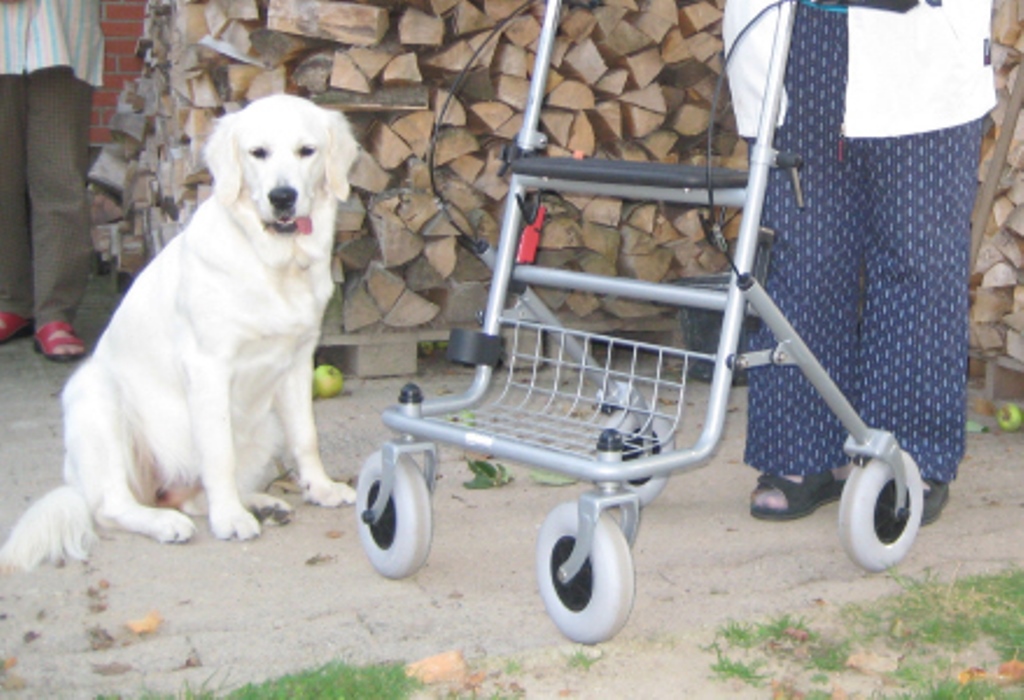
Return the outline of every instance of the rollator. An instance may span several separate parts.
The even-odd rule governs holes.
[[[631,551],[644,507],[656,498],[671,476],[709,463],[721,438],[735,371],[772,371],[775,365],[797,365],[849,433],[844,449],[855,465],[841,496],[838,527],[843,548],[856,564],[874,573],[894,566],[906,556],[919,530],[923,506],[923,485],[917,466],[890,433],[867,426],[765,291],[759,278],[760,221],[769,172],[775,167],[790,170],[799,197],[799,154],[777,152],[773,145],[797,0],[783,0],[772,17],[777,24],[758,136],[750,148],[748,169],[543,156],[547,137],[537,128],[563,2],[547,1],[523,123],[508,161],[509,190],[496,249],[478,240],[474,249],[494,273],[479,330],[454,329],[448,345],[448,359],[476,368],[465,393],[427,398],[414,383],[402,388],[396,404],[382,411],[382,422],[397,435],[366,459],[359,476],[356,510],[361,543],[373,567],[383,576],[397,580],[414,574],[427,560],[432,538],[432,496],[439,466],[439,442],[545,470],[594,485],[574,500],[556,506],[541,524],[536,547],[536,580],[548,614],[565,637],[586,645],[611,639],[626,623],[635,598],[635,574]],[[719,286],[661,284],[528,264],[537,229],[525,203],[540,191],[601,196],[632,201],[743,209],[727,281]],[[566,328],[533,290],[536,286],[721,313],[721,333],[714,354],[642,342],[615,335]],[[702,364],[711,376],[702,426],[690,446],[678,446],[691,368]],[[775,335],[774,348],[755,352],[740,351],[741,328],[754,315]]]

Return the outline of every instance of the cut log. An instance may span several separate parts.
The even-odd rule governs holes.
[[[376,45],[382,40],[389,26],[389,17],[386,9],[349,2],[329,2],[325,0],[270,0],[267,13],[267,27],[273,30],[314,37],[331,39],[343,43],[364,46]]]
[[[442,279],[446,279],[451,276],[454,271],[457,262],[456,241],[455,237],[434,238],[425,244],[424,255],[430,264],[437,272]]]
[[[379,310],[365,286],[360,280],[348,286],[344,295],[343,306],[343,330],[347,333],[353,333],[378,323],[382,318]]]
[[[378,123],[372,131],[369,145],[370,151],[381,167],[388,171],[396,168],[412,155],[412,151],[407,143],[394,132],[387,124]]]
[[[340,58],[336,58],[335,53],[325,51],[311,55],[302,60],[295,68],[292,74],[292,78],[295,83],[313,93],[322,93],[326,91],[332,80],[335,62],[340,60],[339,76],[344,77],[346,81],[351,80],[347,73],[352,70],[348,57],[343,54]]]
[[[591,109],[595,106],[594,92],[584,83],[573,80],[565,80],[547,95],[547,103],[548,107],[556,107],[570,110]]]
[[[336,51],[331,64],[328,83],[331,87],[366,94],[371,92],[370,80],[364,75],[347,51]],[[324,88],[313,92],[322,92],[327,88]]]
[[[421,83],[423,79],[419,69],[416,53],[404,53],[394,58],[385,68],[381,80],[382,85],[386,86],[403,85],[415,85]]]
[[[369,265],[365,275],[365,284],[367,290],[382,314],[388,313],[394,306],[406,288],[405,280],[399,275],[387,269],[380,262],[374,262]]]
[[[439,306],[429,301],[413,291],[406,289],[383,319],[385,325],[397,328],[408,328],[423,325],[434,319],[440,311]]]
[[[372,209],[369,216],[371,227],[378,243],[382,263],[389,268],[400,266],[412,260],[422,251],[423,245],[422,239],[409,230],[397,214],[382,207],[378,206]]]
[[[414,8],[410,8],[403,13],[398,25],[399,42],[404,46],[441,46],[444,39],[444,24],[441,17],[423,12]]]
[[[704,31],[722,18],[722,11],[712,3],[701,0],[681,7],[678,14],[679,26],[684,36],[688,37]]]

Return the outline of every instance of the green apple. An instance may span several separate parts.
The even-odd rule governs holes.
[[[1024,421],[1024,411],[1017,405],[1013,403],[1005,403],[999,410],[996,417],[1000,429],[1006,432],[1014,432],[1020,429]]]
[[[330,398],[336,396],[341,393],[344,381],[343,373],[335,366],[328,364],[321,364],[315,368],[314,372],[313,387],[313,392],[314,398]]]

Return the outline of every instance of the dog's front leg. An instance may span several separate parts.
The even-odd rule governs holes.
[[[260,534],[260,523],[243,505],[239,495],[236,472],[237,468],[231,411],[230,392],[232,373],[229,365],[208,357],[194,357],[186,362],[188,402],[192,421],[192,436],[199,456],[201,475],[208,502],[211,531],[219,539],[252,539]]]
[[[322,506],[335,507],[356,502],[356,493],[350,486],[331,480],[324,468],[321,457],[312,403],[313,372],[311,363],[299,363],[284,379],[275,396],[275,407],[280,419],[290,451],[297,464],[300,484],[306,501]],[[307,355],[312,357],[312,347]]]

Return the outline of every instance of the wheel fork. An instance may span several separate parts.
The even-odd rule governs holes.
[[[845,452],[853,458],[857,467],[861,467],[871,459],[876,458],[888,464],[892,470],[895,484],[894,517],[901,518],[906,516],[908,507],[908,481],[906,473],[907,467],[903,459],[902,451],[893,435],[885,430],[869,429],[866,433],[866,439],[859,443],[852,437],[848,438],[844,446]]]
[[[378,523],[384,512],[394,490],[396,465],[402,455],[422,454],[422,471],[429,493],[434,494],[438,464],[437,446],[431,442],[414,440],[409,437],[398,441],[387,441],[382,447],[382,468],[380,485],[374,503],[361,514],[362,521],[368,525],[374,525]]]
[[[639,526],[640,508],[640,501],[637,495],[624,489],[620,483],[599,484],[597,489],[581,494],[578,503],[578,527],[574,545],[569,557],[558,567],[557,574],[560,583],[564,584],[571,580],[579,573],[590,556],[594,540],[594,535],[601,513],[607,509],[618,508],[621,514],[618,524],[630,546],[634,543]]]

